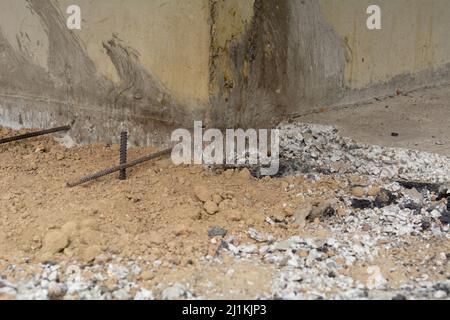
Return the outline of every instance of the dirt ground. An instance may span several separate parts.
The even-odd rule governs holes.
[[[423,89],[406,93],[395,93],[390,97],[374,100],[370,103],[332,110],[323,110],[324,112],[305,116],[298,119],[303,122],[335,125],[344,136],[350,137],[358,141],[384,146],[410,148],[450,156],[450,85],[435,88]],[[392,132],[398,134],[393,136]]]
[[[326,223],[318,219],[301,230],[296,224],[267,224],[267,218],[280,221],[292,216],[296,209],[308,202],[339,198],[344,193],[352,193],[349,177],[325,176],[318,181],[300,177],[254,179],[248,170],[213,171],[201,166],[174,166],[167,157],[128,170],[127,181],[119,181],[116,174],[79,187],[67,188],[66,182],[117,164],[119,151],[117,145],[96,144],[66,149],[51,137],[43,137],[0,146],[0,275],[14,282],[39,271],[40,263],[56,263],[76,261],[83,264],[104,263],[115,256],[141,261],[143,273],[131,277],[150,289],[160,288],[162,284],[183,282],[192,284],[198,294],[213,299],[248,299],[269,292],[272,280],[277,271],[274,266],[263,262],[239,260],[223,255],[219,263],[211,264],[204,257],[216,257],[222,244],[220,237],[214,237],[209,234],[214,227],[226,230],[227,241],[236,245],[252,243],[247,231],[252,228],[281,240],[297,235],[327,238],[332,234],[326,228]],[[360,140],[383,145],[412,147],[450,155],[450,128],[449,87],[402,95],[359,108],[356,114],[352,108],[308,116],[301,121],[337,124],[345,134]],[[411,277],[428,272],[419,266],[424,259],[433,259],[443,252],[449,252],[449,242],[444,240],[429,242],[412,238],[407,246],[381,254],[377,261],[392,286],[399,285]],[[342,269],[342,273],[356,279],[367,277],[365,264]],[[130,160],[155,150],[151,148],[136,148],[129,151]],[[445,271],[448,266],[432,275],[434,279],[445,280]],[[161,267],[147,272],[149,262],[161,261]],[[0,137],[22,133],[0,128]],[[400,258],[406,262],[402,267],[392,268]],[[18,265],[24,268],[11,270],[10,265]],[[346,215],[345,207],[337,215]],[[354,176],[350,180],[357,181],[362,177]],[[392,137],[391,132],[397,132],[400,136]],[[234,277],[227,277],[231,269]]]
[[[271,267],[230,260],[225,267],[209,268],[204,269],[198,261],[202,257],[215,255],[221,243],[208,236],[209,229],[216,227],[225,229],[236,245],[250,242],[247,231],[251,227],[263,232],[269,232],[276,237],[285,238],[298,233],[298,226],[272,227],[265,222],[267,216],[290,215],[303,201],[297,194],[313,188],[318,195],[338,191],[341,183],[333,180],[314,183],[301,178],[271,179],[258,180],[251,177],[247,170],[237,171],[213,172],[200,166],[174,167],[168,158],[145,164],[130,170],[128,181],[119,181],[116,174],[76,188],[66,188],[66,182],[90,173],[115,165],[115,160],[118,156],[118,147],[101,144],[65,149],[51,137],[33,139],[1,146],[0,171],[0,259],[4,261],[0,272],[12,264],[71,261],[79,261],[86,264],[104,259],[103,254],[134,258],[141,257],[143,261],[163,261],[163,270],[150,277],[152,283],[175,281],[178,277],[193,278],[195,283],[202,282],[198,278],[210,279],[215,277],[222,287],[233,286],[222,276],[232,265],[235,272],[234,280],[240,283],[236,292],[228,290],[219,290],[217,296],[209,292],[211,297],[222,297],[225,291],[228,298],[239,298],[255,296],[270,285]],[[217,207],[213,212],[207,213],[198,195],[210,198]],[[151,148],[129,150],[129,160],[151,152]],[[0,131],[1,137],[21,133],[4,130]],[[287,186],[294,183],[296,188],[286,193]],[[171,272],[174,266],[183,272]],[[12,281],[22,277],[19,272]]]
[[[186,265],[197,256],[203,256],[214,252],[217,246],[209,245],[208,232],[213,227],[225,228],[231,234],[241,235],[235,241],[248,240],[244,235],[250,226],[267,232],[266,217],[279,212],[288,212],[284,206],[287,202],[294,209],[302,200],[294,196],[294,192],[283,191],[287,184],[295,181],[299,192],[312,188],[323,188],[323,192],[338,188],[338,181],[320,182],[315,185],[297,178],[279,180],[275,179],[258,180],[251,178],[248,171],[235,172],[231,170],[221,173],[213,172],[200,166],[186,167],[174,167],[169,159],[162,159],[152,163],[148,163],[129,171],[129,180],[119,181],[116,174],[79,187],[71,188],[64,187],[67,181],[116,164],[114,160],[118,154],[117,146],[92,145],[66,150],[48,137],[1,146],[1,190],[3,238],[0,242],[1,254],[5,257],[30,257],[36,261],[49,258],[41,255],[42,237],[50,230],[68,230],[74,233],[70,240],[70,245],[59,258],[83,258],[83,250],[90,245],[99,245],[115,253],[125,255],[149,255]],[[203,202],[195,195],[199,189],[216,202],[218,212],[209,214],[204,210]],[[130,159],[149,153],[153,149],[135,149],[130,151]],[[279,229],[273,235],[285,235],[289,233],[289,229]],[[162,246],[165,250],[155,250],[155,246]]]

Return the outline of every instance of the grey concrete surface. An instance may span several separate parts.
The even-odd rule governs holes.
[[[440,86],[442,87],[424,89],[380,99],[375,100],[363,105],[355,105],[334,110],[325,110],[321,113],[315,113],[297,118],[297,120],[308,123],[330,124],[334,125],[345,135],[360,141],[385,146],[410,148],[450,156],[450,86]]]

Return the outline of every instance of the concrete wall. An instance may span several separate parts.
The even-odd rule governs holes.
[[[386,82],[398,74],[417,73],[429,69],[437,69],[446,64],[450,63],[450,41],[448,35],[450,31],[450,2],[446,0],[383,0],[374,2],[369,0],[348,0],[344,1],[320,0],[326,20],[344,42],[349,52],[349,60],[346,67],[345,76],[345,84],[352,88],[363,88],[379,82]],[[378,4],[382,9],[382,30],[370,31],[366,28],[357,27],[364,24],[364,13],[369,4]]]
[[[1,111],[0,124],[21,125],[28,127],[47,127],[56,123],[75,122],[73,133],[78,140],[86,141],[105,140],[116,137],[121,123],[125,124],[139,143],[158,143],[166,140],[171,127],[190,126],[193,121],[203,119],[209,103],[209,49],[210,45],[209,4],[207,0],[98,0],[94,1],[86,0],[0,0],[0,101]],[[72,4],[80,5],[82,12],[82,29],[71,31],[66,27],[66,8]]]
[[[446,0],[380,0],[376,1],[364,0],[344,0],[340,1],[326,0],[319,0],[320,6],[318,13],[323,16],[327,28],[331,28],[333,35],[341,45],[328,47],[329,51],[341,50],[345,57],[342,69],[344,70],[343,81],[335,84],[336,96],[325,99],[325,106],[330,105],[352,103],[366,100],[370,98],[393,94],[397,89],[408,90],[420,87],[450,82],[450,41],[448,35],[450,31],[450,2]],[[366,10],[372,3],[380,6],[382,13],[382,30],[370,30],[365,26],[367,17]],[[316,105],[312,104],[299,112],[304,113],[310,109],[314,110],[320,107],[320,98]],[[325,64],[331,62],[325,58]]]
[[[215,1],[217,10],[226,3],[235,7],[246,5],[253,8],[253,12],[240,21],[240,31],[228,36],[227,41],[219,41],[226,46],[218,50],[212,65],[212,117],[217,126],[268,126],[281,119],[317,111],[327,107],[365,101],[371,98],[392,94],[398,89],[404,90],[450,82],[450,0],[382,0],[378,1],[358,0],[247,0],[234,5],[234,1]],[[377,3],[382,9],[382,30],[369,31],[366,25],[368,5]],[[233,12],[226,8],[222,12],[231,22],[236,19]],[[223,25],[226,19],[222,17],[216,24]]]
[[[450,0],[376,0],[382,10],[382,30],[369,31],[366,27],[368,0],[182,0],[0,0],[0,125],[35,127],[46,127],[56,124],[73,123],[73,134],[79,141],[116,140],[122,123],[127,127],[136,144],[160,144],[167,141],[171,130],[178,127],[191,128],[194,120],[204,120],[208,126],[224,128],[237,127],[267,127],[282,119],[342,104],[357,102],[403,90],[450,81]],[[76,4],[81,5],[83,22],[81,31],[70,31],[65,27],[67,5]]]

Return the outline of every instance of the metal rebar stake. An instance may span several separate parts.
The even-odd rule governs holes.
[[[120,165],[122,166],[126,164],[127,162],[127,148],[128,138],[128,134],[126,131],[122,132],[121,131],[120,144]],[[120,170],[119,175],[119,180],[126,180],[127,178],[126,168],[124,168]]]
[[[40,131],[32,132],[16,136],[5,138],[1,138],[0,140],[0,144],[4,144],[8,143],[27,139],[40,136],[63,131],[68,131],[72,128],[69,126],[61,126],[63,127],[59,127]]]
[[[69,182],[66,185],[67,187],[72,188],[85,183],[92,181],[119,171],[123,169],[127,169],[158,158],[171,153],[173,148],[169,148],[164,150],[147,155],[132,161],[124,165],[121,165],[103,170],[89,175],[75,181]]]

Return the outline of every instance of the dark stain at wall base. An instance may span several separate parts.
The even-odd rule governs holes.
[[[211,84],[212,88],[219,88],[217,94],[212,99],[211,123],[220,127],[266,127],[274,124],[288,115],[302,108],[307,108],[328,101],[340,95],[343,88],[345,61],[345,52],[339,37],[325,21],[318,2],[314,0],[295,1],[285,0],[256,0],[254,6],[254,17],[241,39],[231,41],[228,48],[215,48]],[[232,81],[226,81],[230,69],[232,73]],[[227,70],[222,70],[224,64],[218,61],[227,61]]]
[[[289,114],[302,110],[315,109],[328,105],[341,99],[345,91],[344,79],[345,75],[347,49],[343,41],[333,28],[326,20],[318,0],[304,0],[302,1],[288,1],[289,8],[288,51],[288,61],[286,82],[288,99],[290,103],[287,109]]]
[[[221,48],[217,43],[216,35],[212,34],[212,41],[211,83],[212,91],[216,94],[211,97],[211,107],[210,118],[211,125],[222,128],[245,127],[251,126],[255,127],[264,126],[285,112],[285,88],[282,83],[286,77],[287,51],[287,25],[286,21],[287,9],[285,1],[265,0],[256,0],[254,7],[254,17],[242,36],[229,42],[227,48]],[[211,2],[212,10],[212,20],[214,24],[217,13],[217,2]]]

